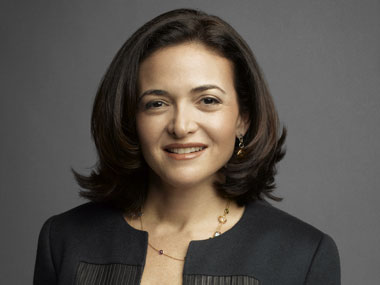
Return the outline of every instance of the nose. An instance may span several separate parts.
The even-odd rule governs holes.
[[[185,137],[189,134],[196,132],[198,125],[196,121],[196,117],[190,106],[183,105],[179,106],[173,109],[172,117],[169,122],[167,130],[168,130],[169,134],[174,136],[177,138],[181,138]]]

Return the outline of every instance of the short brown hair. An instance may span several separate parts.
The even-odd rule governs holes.
[[[282,199],[271,194],[275,187],[274,178],[277,172],[276,165],[285,155],[283,147],[287,130],[284,126],[280,136],[278,116],[271,96],[261,71],[249,46],[231,26],[219,18],[200,11],[188,9],[178,9],[163,14],[151,20],[136,31],[125,43],[117,53],[102,80],[95,99],[91,122],[91,129],[98,155],[98,163],[89,176],[84,176],[72,170],[78,183],[84,190],[79,191],[81,196],[96,202],[106,202],[130,212],[135,212],[141,207],[145,200],[147,192],[147,165],[140,150],[136,128],[136,113],[138,101],[138,73],[141,62],[155,51],[165,47],[191,41],[200,42],[231,61],[234,66],[234,82],[238,97],[240,113],[248,116],[250,125],[244,137],[245,155],[241,159],[234,154],[220,172],[225,178],[224,182],[215,182],[215,186],[221,196],[235,200],[239,205],[243,205],[254,199],[261,199],[265,196],[278,201]]]

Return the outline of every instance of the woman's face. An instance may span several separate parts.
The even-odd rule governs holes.
[[[235,140],[236,136],[245,133],[247,127],[239,115],[237,96],[233,82],[233,64],[227,59],[220,56],[203,45],[198,43],[185,43],[158,50],[143,61],[139,71],[139,105],[137,113],[137,129],[143,155],[158,181],[174,186],[191,186],[212,183],[216,177],[217,171],[225,165],[233,154]]]

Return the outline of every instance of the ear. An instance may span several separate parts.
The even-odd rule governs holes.
[[[237,120],[236,129],[236,137],[242,135],[244,136],[248,130],[250,123],[248,114],[240,114]]]

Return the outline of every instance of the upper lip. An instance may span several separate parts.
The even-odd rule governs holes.
[[[198,143],[196,142],[194,143],[184,143],[186,144],[175,143],[164,146],[164,149],[169,149],[180,148],[184,148],[201,147],[206,147],[208,146],[202,143]]]

